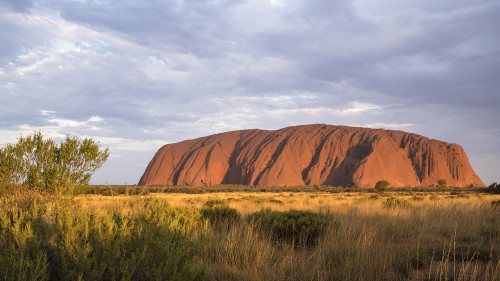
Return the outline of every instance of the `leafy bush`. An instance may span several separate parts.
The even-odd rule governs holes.
[[[400,208],[398,207],[407,208],[412,206],[412,205],[410,201],[401,198],[395,197],[388,197],[384,203],[384,206],[387,208]]]
[[[438,186],[441,187],[446,187],[447,185],[447,180],[445,179],[439,179],[438,182]]]
[[[218,227],[225,225],[230,225],[241,220],[241,214],[235,209],[228,206],[220,205],[216,205],[212,207],[203,207],[200,211],[202,217],[209,220],[212,225]]]
[[[254,223],[270,233],[273,239],[278,242],[282,241],[310,246],[316,243],[319,237],[323,235],[332,220],[331,215],[316,213],[309,211],[292,210],[285,212],[273,211],[270,209],[265,209],[247,216],[247,220],[251,223]]]
[[[92,175],[107,159],[109,155],[108,148],[101,150],[99,144],[88,138],[81,140],[75,136],[71,137],[67,135],[65,140],[58,145],[51,139],[43,139],[43,135],[39,132],[26,137],[21,136],[16,144],[9,144],[5,147],[0,149],[0,186],[4,189],[11,189],[16,187],[25,186],[31,189],[50,192],[59,191],[69,191],[76,186],[84,186],[88,184]]]
[[[388,187],[390,186],[390,183],[386,180],[381,180],[376,183],[375,188],[378,191],[383,191]]]
[[[500,183],[497,183],[496,182],[492,183],[492,184],[488,186],[487,191],[495,194],[500,194]]]

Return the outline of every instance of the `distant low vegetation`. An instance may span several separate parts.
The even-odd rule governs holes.
[[[390,183],[386,180],[380,180],[382,181],[378,181],[375,186],[375,190],[379,191],[383,191],[390,186]]]
[[[0,191],[4,190],[12,190],[24,188],[46,192],[52,192],[65,193],[72,192],[74,188],[88,185],[91,177],[96,170],[100,168],[107,159],[109,155],[108,148],[102,150],[99,144],[91,139],[87,138],[80,139],[76,136],[67,136],[60,144],[56,144],[52,139],[45,139],[40,132],[24,137],[21,136],[16,144],[9,144],[0,149]]]
[[[446,187],[447,185],[447,180],[445,179],[439,179],[438,182],[438,186],[441,187]]]
[[[226,185],[220,185],[199,187],[195,186],[148,186],[126,185],[94,185],[79,189],[80,194],[98,194],[107,196],[126,195],[146,195],[152,193],[177,193],[196,194],[226,192],[258,192],[279,193],[283,192],[294,193],[316,193],[320,192],[335,193],[351,193],[355,192],[370,193],[375,193],[380,191],[374,188],[370,188],[323,186],[290,186],[286,187],[280,186],[253,186],[228,184]],[[469,193],[482,192],[486,191],[486,188],[461,188],[451,187],[445,188],[437,186],[435,187],[399,187],[391,188],[390,191],[403,193],[414,192],[435,192],[452,191]]]

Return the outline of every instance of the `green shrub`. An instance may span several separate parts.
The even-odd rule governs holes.
[[[41,133],[39,132],[26,137],[19,137],[17,144],[10,144],[0,149],[0,188],[5,189],[9,189],[18,188],[24,186],[34,190],[56,192],[64,192],[71,191],[76,186],[84,186],[88,184],[93,173],[102,166],[109,156],[109,149],[100,150],[100,145],[91,139],[85,138],[82,141],[75,136],[71,137],[67,135],[65,140],[58,145],[51,139],[44,139]]]
[[[401,208],[399,207],[406,208],[411,207],[412,205],[408,200],[396,197],[388,197],[384,203],[384,206],[387,208]]]
[[[390,186],[390,183],[386,180],[381,180],[376,183],[375,188],[378,191],[383,191],[388,187]]]
[[[438,182],[438,186],[441,187],[446,187],[447,185],[447,180],[445,179],[439,179]]]
[[[492,183],[492,184],[488,186],[487,191],[491,193],[498,194],[500,194],[500,183],[497,183],[496,182]]]
[[[265,209],[247,216],[249,222],[261,227],[264,231],[269,231],[273,239],[278,242],[296,243],[298,245],[305,245],[310,246],[316,243],[319,237],[323,235],[332,220],[331,215],[316,213],[309,211],[292,210],[285,212],[273,211],[270,209]]]
[[[228,206],[220,205],[216,205],[212,207],[205,207],[200,210],[201,216],[206,219],[208,219],[213,226],[221,226],[226,224],[230,225],[241,220],[241,214],[237,210]]]

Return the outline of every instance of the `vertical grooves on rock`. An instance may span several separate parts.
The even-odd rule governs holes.
[[[284,148],[288,141],[287,137],[286,139],[285,137],[279,144],[274,153],[271,157],[270,161],[266,164],[265,168],[261,170],[257,177],[255,179],[252,184],[255,185],[257,185],[264,174],[267,171],[272,167],[282,152]]]
[[[309,164],[302,172],[302,179],[304,183],[304,184],[308,185],[310,182],[310,180],[308,180],[309,172],[313,166],[315,166],[318,164],[320,155],[324,146],[326,142],[329,138],[335,131],[333,130],[329,132],[328,131],[327,135],[323,136],[319,144],[315,149],[314,155],[313,156]]]
[[[253,130],[246,130],[224,133],[164,146],[158,151],[148,165],[139,182],[140,185],[161,184],[255,184],[262,185],[321,184],[340,185],[355,184],[360,186],[369,185],[373,186],[377,180],[386,179],[399,186],[410,185],[433,185],[440,178],[447,178],[450,185],[459,186],[485,186],[473,170],[464,151],[460,146],[426,138],[419,135],[397,131],[316,124],[283,128],[277,131]]]

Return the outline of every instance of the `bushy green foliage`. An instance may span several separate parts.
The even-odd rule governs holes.
[[[396,197],[388,197],[384,203],[384,206],[387,208],[397,208],[401,207],[403,208],[407,208],[412,206],[411,202],[405,199]]]
[[[496,182],[492,183],[492,184],[488,186],[487,191],[495,194],[500,194],[500,183],[497,183]]]
[[[439,179],[438,182],[438,186],[441,187],[446,187],[447,185],[447,180],[445,179]]]
[[[109,155],[109,149],[101,150],[99,144],[88,138],[80,139],[75,136],[71,137],[67,135],[65,140],[58,145],[51,139],[44,139],[41,133],[39,132],[26,137],[21,136],[16,144],[9,144],[5,147],[0,149],[0,187],[4,189],[11,189],[23,186],[36,190],[53,192],[58,191],[63,192],[68,191],[77,186],[87,185],[92,175],[107,159]]]
[[[204,279],[206,266],[202,259],[203,249],[203,225],[199,212],[193,209],[171,207],[163,201],[149,200],[138,203],[140,212],[133,214],[123,215],[110,210],[107,216],[75,211],[71,200],[54,198],[49,202],[33,202],[29,208],[22,208],[14,204],[8,209],[0,208],[0,275],[7,280],[185,280]]]
[[[388,187],[390,186],[390,183],[386,180],[381,180],[376,183],[375,188],[378,191],[383,191]]]
[[[222,205],[215,205],[212,207],[203,207],[200,211],[202,217],[209,220],[211,224],[215,226],[219,226],[230,225],[241,220],[241,214],[235,209],[228,206]]]
[[[274,211],[270,209],[265,209],[247,216],[248,221],[257,225],[270,232],[274,240],[278,242],[283,241],[311,246],[316,243],[319,238],[324,234],[332,220],[332,216],[327,214],[318,213],[314,213],[310,211],[292,210],[284,212]]]

